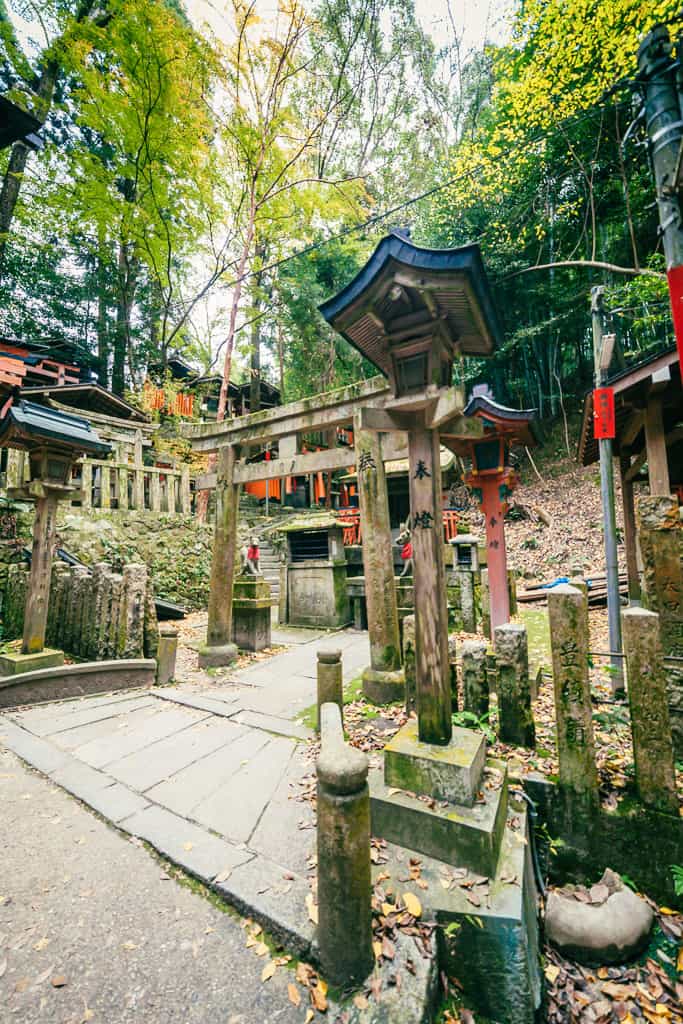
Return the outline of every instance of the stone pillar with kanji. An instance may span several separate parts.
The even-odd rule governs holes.
[[[417,685],[417,704],[420,741],[435,744],[448,744],[452,734],[452,712],[448,644],[448,625],[442,531],[441,480],[438,431],[415,429],[408,432],[410,504],[414,569],[416,671]]]

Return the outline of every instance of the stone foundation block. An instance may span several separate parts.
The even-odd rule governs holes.
[[[418,740],[418,721],[412,718],[393,738],[385,748],[384,774],[387,786],[396,787],[468,807],[472,807],[480,787],[486,752],[486,741],[483,734],[472,730],[454,727],[451,742],[444,746],[428,744]]]
[[[0,676],[12,676],[29,672],[60,666],[64,664],[64,653],[59,650],[44,647],[43,651],[29,654],[20,653],[0,655]]]
[[[251,576],[243,576],[236,579],[233,586],[233,638],[239,649],[255,652],[271,646],[271,613],[272,599],[269,585],[265,579]]]
[[[198,655],[198,662],[199,668],[206,668],[223,667],[231,665],[236,662],[238,655],[238,651],[237,647],[233,642],[218,646],[203,646],[199,648]]]
[[[432,807],[412,794],[396,790],[383,781],[379,770],[370,771],[371,816],[372,834],[461,868],[466,868],[478,874],[492,877],[496,872],[507,810],[507,779],[504,764],[491,762],[492,769],[500,773],[498,788],[484,790],[484,801],[470,808],[451,804],[436,804]]]
[[[406,685],[405,676],[403,670],[391,671],[381,671],[368,667],[362,672],[362,686],[365,697],[374,704],[380,705],[401,702],[405,700]]]

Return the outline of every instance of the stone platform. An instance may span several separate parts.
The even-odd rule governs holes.
[[[436,799],[471,807],[477,795],[484,766],[486,741],[482,733],[455,726],[450,744],[439,746],[421,742],[418,738],[418,724],[416,719],[410,719],[387,745],[384,754],[384,776],[388,786],[430,796]]]

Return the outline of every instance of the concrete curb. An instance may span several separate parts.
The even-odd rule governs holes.
[[[9,708],[38,702],[64,699],[119,690],[153,687],[155,681],[156,663],[155,659],[122,659],[63,665],[0,678],[0,708]]]

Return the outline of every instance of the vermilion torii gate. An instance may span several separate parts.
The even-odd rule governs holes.
[[[452,733],[445,575],[441,529],[441,484],[439,444],[447,446],[483,435],[482,421],[464,416],[464,391],[451,385],[454,361],[463,356],[489,356],[501,338],[478,246],[446,250],[421,249],[394,232],[382,240],[364,268],[344,290],[320,308],[325,318],[381,370],[383,376],[336,391],[229,421],[191,426],[186,431],[196,451],[218,452],[216,528],[213,557],[207,643],[200,656],[204,665],[229,664],[237,654],[232,639],[232,601],[239,485],[248,481],[335,470],[357,464],[364,538],[363,554],[372,662],[365,681],[369,687],[402,688],[398,626],[383,462],[405,454],[406,434],[409,459],[415,583],[418,710],[420,740],[431,743],[448,744]],[[303,433],[353,425],[355,448],[299,454],[298,437]],[[240,456],[242,447],[278,441],[278,459],[249,465]]]

